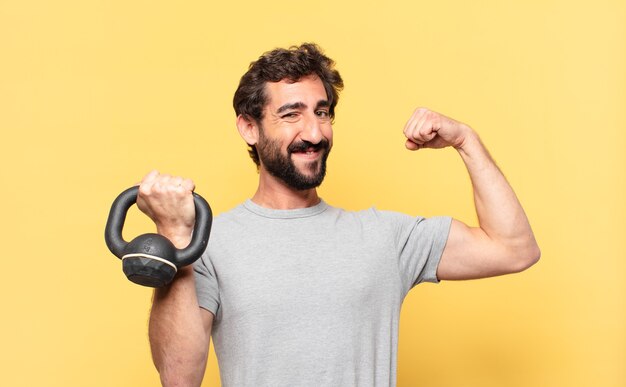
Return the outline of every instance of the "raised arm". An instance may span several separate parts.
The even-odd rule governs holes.
[[[155,290],[149,325],[149,335],[153,360],[161,379],[163,386],[200,386],[204,375],[208,353],[213,314],[199,307],[195,289],[194,273],[191,265],[180,269],[172,283],[166,287]],[[195,212],[192,195],[194,185],[192,181],[166,175],[160,175],[155,171],[145,176],[140,185],[137,203],[140,209],[154,221],[157,227],[157,232],[171,240],[177,248],[185,248],[189,242],[195,218]]]
[[[522,271],[537,262],[540,256],[540,251],[524,211],[514,192],[480,140],[477,134],[468,126],[435,112],[421,108],[416,110],[405,126],[406,147],[411,150],[426,148],[440,148],[451,146],[457,149],[467,168],[472,182],[476,210],[480,227],[470,227],[457,220],[453,220],[448,240],[436,274],[440,280],[457,280],[483,278]]]

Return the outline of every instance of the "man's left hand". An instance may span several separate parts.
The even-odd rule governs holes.
[[[470,134],[472,130],[469,126],[438,113],[424,108],[417,108],[405,126],[404,133],[407,139],[405,144],[406,148],[413,151],[424,148],[432,148],[437,149],[451,146],[457,149],[462,148]]]

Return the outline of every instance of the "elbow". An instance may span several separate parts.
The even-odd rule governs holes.
[[[514,273],[521,272],[526,270],[538,262],[541,256],[541,251],[537,243],[533,241],[533,242],[528,244],[525,248],[518,249],[516,254],[513,255],[515,258],[512,272]]]
[[[540,260],[541,256],[541,251],[537,243],[534,244],[533,257],[533,264],[537,263]]]
[[[530,248],[526,258],[527,262],[527,266],[526,269],[529,268],[535,264],[540,260],[541,255],[541,251],[538,245],[539,244],[533,243],[532,247]]]

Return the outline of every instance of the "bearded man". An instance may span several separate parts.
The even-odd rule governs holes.
[[[205,370],[210,340],[213,336],[223,386],[395,386],[399,320],[402,300],[413,287],[425,281],[475,279],[517,272],[532,266],[541,256],[529,223],[514,192],[481,143],[476,132],[467,125],[422,107],[415,110],[404,128],[407,149],[454,147],[465,163],[473,185],[479,227],[470,227],[450,217],[426,218],[372,209],[352,213],[332,206],[319,198],[316,188],[322,183],[333,142],[332,122],[343,82],[331,59],[312,43],[270,51],[251,64],[234,95],[237,128],[259,170],[259,185],[251,199],[216,218],[206,252],[192,267],[182,268],[169,286],[155,290],[149,330],[153,358],[164,386],[200,386]],[[158,231],[181,249],[189,243],[195,216],[192,194],[194,181],[153,172],[144,177],[139,189],[138,206],[155,221]]]

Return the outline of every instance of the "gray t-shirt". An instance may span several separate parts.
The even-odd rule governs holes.
[[[402,301],[412,287],[423,281],[437,282],[436,269],[447,240],[451,219],[447,217],[424,218],[373,209],[351,213],[322,202],[312,207],[293,210],[275,210],[264,208],[249,201],[215,218],[207,252],[194,264],[199,305],[215,315],[212,331],[223,386],[395,386],[399,319]]]

